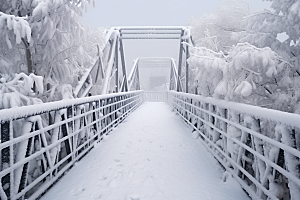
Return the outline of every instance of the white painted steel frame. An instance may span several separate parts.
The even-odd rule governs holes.
[[[9,199],[13,200],[20,199],[25,199],[32,200],[37,198],[43,193],[67,170],[78,160],[88,152],[94,145],[102,140],[103,135],[109,132],[121,122],[144,101],[144,95],[142,91],[136,91],[130,92],[96,96],[79,99],[72,99],[67,101],[47,103],[43,104],[24,107],[14,108],[8,114],[7,110],[0,110],[0,126],[3,131],[5,124],[9,123],[9,140],[0,142],[0,155],[9,147],[10,154],[9,155],[10,162],[7,168],[3,167],[3,163],[1,164],[0,173],[0,194],[1,200]],[[14,185],[21,185],[15,182],[15,176],[16,171],[22,169],[23,174],[25,166],[38,157],[42,157],[43,161],[40,167],[47,169],[29,184],[27,184],[28,170],[24,188],[20,191],[16,192]],[[44,140],[40,145],[40,150],[36,150],[30,155],[26,156],[20,161],[15,163],[15,157],[18,152],[14,152],[15,148],[23,142],[27,143],[31,139],[35,142],[36,137],[44,138]],[[32,127],[38,126],[38,129],[14,138],[13,131],[14,122],[21,120],[32,122]],[[52,113],[61,119],[51,125],[46,125],[42,120],[43,115]],[[54,138],[54,143],[48,143],[45,139],[45,133],[51,131],[53,137],[55,130],[58,130],[58,138]],[[61,154],[64,150],[62,149],[68,142],[70,146],[70,152],[62,158]],[[9,182],[5,185],[2,184],[5,176],[9,176]],[[54,152],[56,156],[53,163],[51,156]],[[83,133],[84,139],[79,140]],[[66,135],[62,137],[64,130]],[[27,109],[28,113],[24,113]],[[61,120],[62,116],[65,120]],[[57,151],[53,151],[56,147]]]
[[[274,138],[269,137],[251,127],[247,127],[246,117],[260,121],[260,123],[269,123],[279,126],[299,130],[294,134],[299,134],[300,126],[300,116],[295,114],[282,112],[233,102],[229,102],[212,98],[207,98],[197,95],[181,93],[173,91],[168,91],[168,100],[175,110],[183,119],[191,127],[200,134],[200,140],[214,156],[223,166],[234,177],[253,199],[280,199],[273,192],[269,190],[271,184],[261,177],[274,176],[277,172],[277,175],[286,178],[289,185],[289,195],[294,192],[299,192],[300,188],[300,174],[295,174],[288,169],[286,160],[284,160],[286,166],[278,166],[279,159],[284,159],[288,156],[292,156],[299,160],[300,156],[300,151],[296,148],[283,143],[278,137]],[[229,153],[226,146],[228,141],[230,141],[239,146],[239,152],[245,153],[247,151],[253,155],[252,165],[254,174],[246,170],[242,160],[248,158],[236,157],[241,160],[234,159]],[[263,156],[256,148],[252,141],[259,140],[263,141],[263,145],[268,145],[284,152],[284,157],[278,158],[272,161],[265,151]],[[248,144],[230,135],[227,131],[228,126],[232,126],[239,130],[245,135],[250,135],[252,144]],[[265,170],[259,179],[256,174],[259,162],[265,166]],[[241,119],[241,123],[228,118],[228,113],[236,113]],[[216,139],[212,134],[212,130],[220,134]],[[219,109],[226,111],[224,116],[216,111]],[[207,128],[199,127],[200,123]],[[226,144],[223,147],[218,144]],[[252,185],[248,184],[251,180]],[[294,196],[292,199],[299,198]],[[245,180],[247,176],[248,182]],[[276,132],[275,135],[280,133]],[[271,132],[273,130],[267,130]],[[262,184],[261,180],[264,180]]]

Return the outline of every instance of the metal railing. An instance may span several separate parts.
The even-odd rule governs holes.
[[[67,170],[77,161],[89,151],[94,145],[102,140],[103,135],[108,133],[124,119],[130,113],[142,103],[144,97],[141,91],[130,92],[96,96],[35,105],[4,110],[0,110],[0,128],[1,132],[0,155],[1,162],[0,167],[0,199],[4,200],[8,199],[12,200],[21,199],[36,199],[44,192]]]
[[[198,138],[231,175],[232,175],[253,199],[290,199],[297,200],[300,196],[300,116],[295,114],[282,112],[248,105],[211,98],[207,98],[197,95],[181,93],[170,91],[168,94],[168,100],[174,109],[193,130],[193,136]]]
[[[166,92],[162,92],[150,91],[144,91],[144,101],[149,102],[166,102],[167,96],[166,97]]]

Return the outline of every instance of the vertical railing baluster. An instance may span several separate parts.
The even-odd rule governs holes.
[[[10,167],[11,163],[11,155],[10,148],[11,148],[10,146],[1,150],[1,158],[2,170],[3,170]],[[11,139],[10,136],[10,123],[12,123],[11,121],[7,121],[1,124],[1,143],[3,143],[7,142]],[[3,189],[8,199],[12,198],[11,197],[12,192],[11,189],[12,189],[11,186],[12,183],[10,179],[10,173],[4,176],[3,176],[1,181]]]
[[[28,171],[30,166],[30,162],[28,162],[24,164],[22,168],[23,168],[21,177],[19,185],[19,189],[18,187],[17,191],[20,192],[26,187],[28,176]],[[31,137],[28,139],[26,152],[25,157],[25,158],[30,156],[33,152],[34,144],[34,139],[35,138]],[[38,129],[37,128],[35,124],[37,122],[33,122],[31,128],[31,132],[32,132]]]
[[[65,137],[66,137],[70,134],[67,122],[64,122],[61,126],[62,138]],[[70,155],[72,151],[71,149],[72,147],[70,139],[66,139],[64,142],[67,156],[68,155]],[[64,121],[67,119],[67,115],[66,117],[64,113],[61,117],[61,120]],[[72,158],[71,156],[68,160],[68,162],[71,162]],[[69,107],[67,110],[68,110],[71,108]],[[68,114],[68,111],[67,112]]]

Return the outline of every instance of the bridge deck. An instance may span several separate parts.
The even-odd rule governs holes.
[[[197,140],[192,139],[191,132],[175,114],[167,104],[163,103],[145,103],[134,112],[87,155],[79,162],[40,199],[45,200],[84,200],[93,199],[116,200],[164,200],[168,199],[173,200],[234,200],[238,199],[243,200],[248,198],[235,180],[230,178],[225,182],[222,181],[223,170],[216,161]]]

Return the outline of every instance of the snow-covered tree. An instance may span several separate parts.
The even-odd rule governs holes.
[[[202,50],[196,50],[190,60],[192,69],[200,71],[190,76],[193,84],[202,87],[197,90],[199,94],[206,96],[214,96],[240,102],[277,109],[285,111],[299,113],[299,77],[300,73],[299,66],[300,57],[298,56],[300,51],[299,44],[300,30],[299,25],[300,18],[298,14],[300,9],[300,3],[296,1],[273,0],[272,8],[275,9],[271,11],[265,10],[265,11],[245,16],[241,15],[242,8],[248,8],[236,4],[244,1],[234,1],[239,9],[232,9],[235,5],[227,7],[221,4],[218,17],[212,15],[211,19],[219,19],[220,23],[206,23],[210,26],[215,28],[209,30],[216,30],[215,24],[219,24],[223,25],[222,31],[227,30],[231,32],[219,32],[222,33],[229,33],[230,37],[230,46],[235,45],[226,51],[215,47],[221,43],[216,39],[220,36],[215,36],[213,41],[199,35],[208,29],[204,25],[208,20],[199,21],[199,26],[192,29],[196,46],[200,46]],[[289,37],[286,41],[280,42],[277,38],[277,34],[286,33]],[[225,19],[228,16],[233,16],[232,20]],[[226,46],[223,42],[222,46]],[[226,56],[221,51],[225,52]]]
[[[0,11],[0,47],[1,45],[0,52],[0,74],[9,74],[15,72],[19,72],[24,70],[28,70],[23,66],[27,64],[24,62],[24,47],[22,43],[24,41],[31,42],[31,29],[26,17],[16,17],[16,16],[4,13]]]
[[[75,86],[84,69],[92,64],[92,57],[85,51],[83,46],[85,42],[84,29],[79,20],[79,17],[85,9],[90,0],[29,0],[2,0],[0,7],[0,39],[0,44],[3,44],[0,49],[0,56],[1,74],[9,74],[12,78],[14,73],[24,72],[29,74],[34,73],[44,77],[44,85],[47,91],[44,98],[50,100],[56,100],[62,98],[57,96],[52,96],[49,94],[57,94],[53,91],[65,91],[61,87],[69,88]]]
[[[231,33],[242,30],[242,18],[249,14],[249,7],[247,1],[239,0],[229,0],[219,4],[216,14],[203,15],[200,19],[191,19],[189,24],[191,27],[191,33],[193,37],[193,40],[196,46],[206,47],[207,48],[216,51],[225,51],[232,45],[236,44],[236,41],[230,41]]]
[[[101,53],[105,46],[105,40],[107,27],[90,28],[92,27],[84,27],[85,29],[85,41],[83,46],[85,51],[93,58],[99,56],[99,52]],[[98,49],[99,47],[99,51]]]
[[[290,57],[296,57],[300,55],[299,41],[300,35],[300,29],[299,25],[300,19],[299,12],[300,8],[300,4],[298,0],[292,0],[288,1],[284,0],[268,0],[274,3],[271,4],[271,10],[265,10],[248,16],[244,18],[244,22],[245,30],[233,34],[232,39],[241,42],[248,42],[258,47],[270,47],[271,49],[287,59]],[[279,34],[287,34],[287,39],[281,42],[278,38]]]

